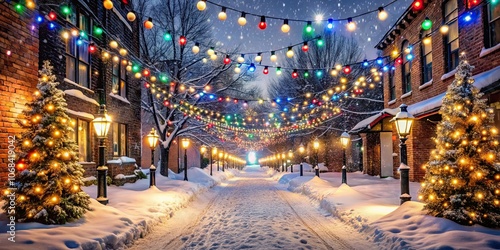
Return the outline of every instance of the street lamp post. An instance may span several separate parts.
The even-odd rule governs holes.
[[[202,145],[200,148],[200,167],[202,167],[203,163],[204,156],[206,151],[207,151],[207,149],[205,145]]]
[[[288,158],[290,159],[290,163],[291,173],[293,173],[293,161],[292,163],[293,154],[292,150],[289,150],[288,153]]]
[[[97,137],[99,138],[99,165],[97,168],[97,176],[98,182],[97,189],[98,187],[97,201],[104,205],[108,204],[109,201],[107,197],[107,179],[106,179],[108,167],[105,164],[105,148],[104,141],[107,136],[111,122],[111,118],[107,114],[106,107],[103,103],[100,106],[99,112],[93,121],[93,123]]]
[[[282,163],[281,167],[284,173],[285,171],[286,173],[286,158],[285,153],[282,153],[281,155]]]
[[[150,176],[150,185],[149,187],[155,186],[155,176],[156,168],[154,165],[154,152],[159,142],[159,136],[154,128],[153,127],[151,131],[146,137],[151,150],[151,157]]]
[[[396,115],[391,121],[395,122],[396,127],[400,140],[400,151],[401,163],[399,169],[401,176],[401,192],[400,199],[402,204],[407,201],[411,200],[409,188],[409,172],[410,168],[407,164],[407,152],[406,143],[407,137],[410,133],[414,118],[407,110],[407,105],[401,103],[400,107],[400,111]]]
[[[220,161],[221,157],[222,159],[223,153],[224,152],[219,152],[218,156],[217,167],[217,171],[220,171],[219,165]]]
[[[340,139],[343,150],[343,157],[342,176],[342,183],[347,183],[346,164],[346,149],[349,142],[350,138],[349,134],[345,131],[341,134]]]
[[[227,163],[228,154],[226,151],[224,155],[224,160],[222,168],[223,173],[225,170],[225,166],[224,168],[225,164],[227,169],[228,165],[228,161]]]
[[[299,149],[301,163],[300,161],[300,176],[303,176],[303,157],[305,150],[305,148],[303,144],[300,144]]]
[[[188,181],[187,170],[187,148],[188,148],[190,143],[189,139],[185,138],[183,138],[182,141],[182,146],[184,149],[184,181]]]
[[[217,152],[217,148],[215,146],[212,150],[211,154],[210,155],[210,173],[211,177],[213,174],[212,170],[213,160],[212,158],[215,153],[216,156]]]
[[[319,170],[318,161],[319,163],[318,154],[319,146],[319,142],[318,138],[316,138],[313,143],[313,147],[315,152],[315,168],[314,166],[315,171],[315,175],[319,177]]]

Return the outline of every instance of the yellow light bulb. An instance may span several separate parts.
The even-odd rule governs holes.
[[[41,188],[40,187],[36,187],[35,189],[35,193],[36,191],[37,193],[41,192]]]
[[[63,181],[67,184],[71,183],[70,182],[70,179],[68,178],[67,178]]]

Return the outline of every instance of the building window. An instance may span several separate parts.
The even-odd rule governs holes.
[[[422,84],[429,82],[432,78],[432,42],[430,33],[430,29],[426,31],[422,31],[421,36],[422,42],[421,47],[421,51],[422,57],[421,55],[422,75]]]
[[[391,68],[388,72],[388,76],[389,94],[390,100],[395,100],[396,98],[396,94],[394,80],[394,72]]]
[[[488,16],[488,22],[487,24],[488,32],[486,32],[488,37],[488,41],[487,48],[492,47],[500,43],[500,4],[495,4],[489,3],[491,4],[487,4],[488,13],[487,18]]]
[[[112,76],[113,74],[112,81],[112,90],[113,94],[119,95],[126,98],[127,96],[127,87],[126,70],[124,65],[119,62],[114,62],[113,65]]]
[[[459,35],[458,18],[458,9],[457,0],[450,0],[445,3],[444,8],[444,15],[445,23],[448,23],[449,29],[447,36],[445,38],[445,48],[446,72],[453,70],[458,66],[459,60],[459,38],[458,40]]]
[[[78,145],[79,149],[79,162],[90,162],[90,135],[89,130],[90,132],[89,122],[84,120],[78,119],[71,119],[70,124],[74,131],[69,132],[69,137],[73,139]]]
[[[119,157],[120,156],[126,156],[128,155],[127,148],[127,126],[124,124],[117,123],[113,123],[113,156]]]
[[[406,58],[406,56],[402,56],[403,65],[402,66],[402,82],[403,94],[407,93],[411,91],[411,61]],[[406,50],[409,45],[409,44],[408,40],[405,40],[402,45],[401,51],[402,51]]]
[[[90,63],[91,57],[88,48],[89,43],[88,39],[91,37],[90,28],[90,21],[89,17],[81,13],[76,13],[68,16],[68,21],[77,27],[80,31],[84,32],[84,36],[71,37],[66,40],[66,78],[84,87],[89,88],[90,86]]]

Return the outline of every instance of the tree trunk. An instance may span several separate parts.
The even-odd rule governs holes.
[[[164,176],[168,177],[168,169],[169,151],[169,147],[165,148],[164,149],[162,145],[161,151],[160,162],[160,174]]]

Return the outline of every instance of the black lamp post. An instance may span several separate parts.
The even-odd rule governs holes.
[[[401,163],[399,169],[401,176],[401,194],[400,199],[402,204],[407,201],[411,200],[409,188],[409,172],[410,168],[407,164],[407,152],[406,143],[407,137],[410,133],[414,118],[407,110],[407,105],[401,103],[400,107],[400,111],[396,115],[391,121],[395,121],[396,128],[399,135],[400,141],[400,151]]]
[[[226,151],[224,154],[224,159],[222,169],[223,173],[225,170],[225,164],[227,169],[228,165],[228,160],[227,162],[228,157],[228,153]]]
[[[346,164],[346,149],[349,142],[350,138],[349,134],[345,131],[341,134],[340,139],[343,150],[343,157],[342,176],[342,183],[347,183]]]
[[[315,152],[315,168],[314,166],[315,171],[315,175],[319,177],[319,170],[318,161],[319,163],[318,155],[319,145],[319,141],[317,137],[313,143],[313,147]]]
[[[220,164],[220,161],[223,156],[223,152],[219,152],[218,156],[217,167],[217,171],[220,171],[220,166],[219,168]]]
[[[287,167],[286,169],[287,164],[287,160],[286,155],[285,153],[282,153],[282,163],[281,167],[283,171],[283,172],[287,172]]]
[[[303,144],[300,144],[299,149],[301,163],[300,161],[300,176],[303,176],[303,157],[305,150],[305,148]]]
[[[288,153],[288,158],[290,161],[291,174],[292,172],[293,174],[293,161],[292,163],[293,154],[292,150],[289,150]]]
[[[187,170],[187,148],[188,148],[190,143],[189,139],[185,138],[183,138],[182,141],[182,146],[184,149],[184,181],[188,181]]]
[[[154,152],[159,142],[159,136],[154,128],[153,127],[151,131],[146,137],[151,150],[151,157],[150,176],[150,187],[154,186],[156,185],[155,180],[156,179],[155,176],[156,168],[154,165]]]
[[[97,137],[99,138],[99,165],[97,168],[97,178],[98,182],[97,189],[98,187],[97,201],[104,205],[108,204],[109,201],[107,197],[107,179],[106,179],[108,167],[105,164],[105,148],[104,141],[107,136],[111,122],[111,118],[107,114],[106,107],[103,103],[100,106],[99,112],[93,121],[93,123]]]
[[[212,177],[213,173],[212,168],[213,162],[213,158],[212,160],[213,155],[217,153],[217,149],[215,146],[212,150],[211,154],[210,155],[210,174]]]
[[[202,145],[200,148],[200,167],[201,167],[203,163],[203,159],[206,151],[207,151],[207,149],[205,145]]]

